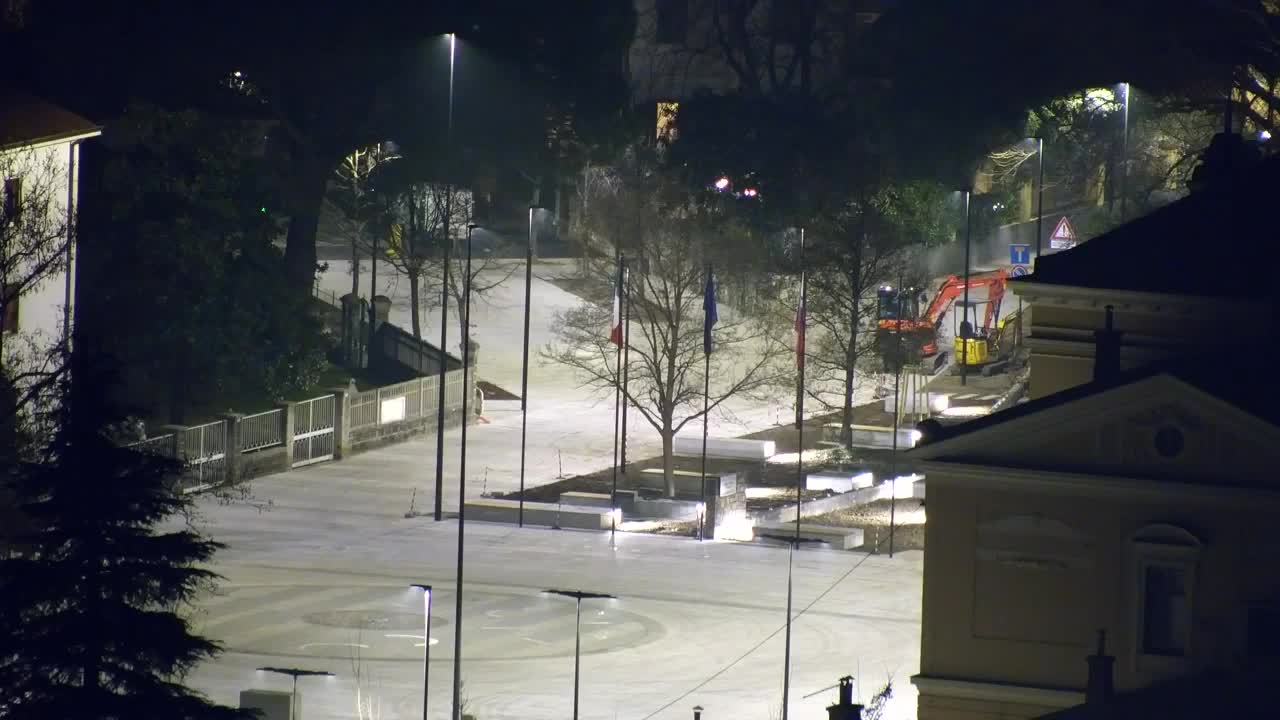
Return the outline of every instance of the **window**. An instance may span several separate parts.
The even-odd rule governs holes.
[[[1143,605],[1142,650],[1144,654],[1173,657],[1183,657],[1187,652],[1190,621],[1187,585],[1189,572],[1185,567],[1151,564],[1145,566],[1143,580]]]
[[[1195,535],[1179,527],[1161,524],[1146,526],[1132,537],[1134,579],[1133,589],[1134,667],[1140,672],[1160,673],[1185,670],[1193,651],[1194,602],[1196,570],[1202,544]]]
[[[1280,659],[1280,608],[1272,606],[1249,607],[1247,621],[1247,653],[1250,658],[1270,660]]]
[[[688,0],[655,0],[656,10],[656,42],[661,43],[682,45],[686,42],[689,16]]]
[[[19,298],[16,291],[17,287],[6,286],[0,286],[0,312],[2,312],[3,334],[13,333],[19,331]]]
[[[2,218],[7,221],[17,220],[22,208],[22,178],[18,177],[5,178],[3,189],[3,213]]]

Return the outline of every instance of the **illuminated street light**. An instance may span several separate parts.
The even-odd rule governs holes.
[[[578,720],[579,710],[579,685],[580,651],[581,605],[582,599],[617,599],[611,594],[554,589],[547,589],[545,593],[572,598],[576,600],[574,685],[573,704],[573,720]]]
[[[326,671],[320,671],[292,668],[260,667],[257,671],[280,674],[292,677],[293,683],[292,697],[290,708],[290,719],[294,720],[298,717],[297,708],[297,681],[299,677],[334,677],[333,673]]]
[[[1263,142],[1269,141],[1272,137],[1272,133],[1268,130],[1264,130],[1260,131],[1258,135],[1258,139]]]
[[[430,636],[431,616],[430,618],[432,587],[428,584],[410,584],[411,588],[422,590],[424,599],[424,657],[423,680],[423,720],[428,720],[428,701],[430,650],[431,641]]]
[[[758,191],[754,188],[747,188],[742,192],[745,197],[753,198],[758,196]]]
[[[730,184],[730,180],[726,177],[721,177],[715,181],[714,186],[717,190],[722,191],[726,190]]]

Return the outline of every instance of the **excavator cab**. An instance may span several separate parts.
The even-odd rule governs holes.
[[[992,334],[989,328],[981,326],[979,317],[983,306],[988,302],[971,302],[957,301],[955,304],[954,361],[957,365],[976,366],[984,365],[996,359],[992,356]]]
[[[902,288],[885,285],[879,288],[877,294],[877,327],[876,341],[886,372],[892,372],[894,368],[900,367],[907,359],[919,355],[922,341],[922,326],[919,318],[920,306],[920,291],[911,287]]]

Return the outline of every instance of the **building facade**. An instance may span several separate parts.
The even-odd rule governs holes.
[[[1196,363],[1130,372],[1111,382],[1092,382],[941,433],[910,452],[928,477],[929,507],[924,576],[920,674],[912,679],[919,691],[919,720],[1010,720],[1035,717],[1085,701],[1086,660],[1102,630],[1114,662],[1114,683],[1120,693],[1204,671],[1230,669],[1273,658],[1280,652],[1280,550],[1273,519],[1280,508],[1280,485],[1273,476],[1280,457],[1280,430],[1270,409],[1274,390],[1252,399],[1237,388],[1266,380],[1265,368],[1228,366],[1208,369]]]
[[[55,344],[69,341],[74,314],[75,280],[75,239],[79,184],[80,143],[99,135],[102,130],[88,121],[49,103],[25,96],[0,96],[0,180],[3,184],[0,231],[3,235],[3,256],[0,261],[3,284],[0,303],[3,307],[3,347],[7,359],[20,355],[37,356]]]

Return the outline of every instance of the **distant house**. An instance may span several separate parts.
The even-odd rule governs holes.
[[[928,478],[928,515],[924,572],[918,717],[922,720],[1018,720],[1062,712],[1052,717],[1233,717],[1243,694],[1219,679],[1247,677],[1280,657],[1280,540],[1274,525],[1280,506],[1280,384],[1273,379],[1279,285],[1265,273],[1280,264],[1271,199],[1280,188],[1280,159],[1211,186],[1077,248],[1042,258],[1032,276],[1012,283],[1031,308],[1031,400],[1012,409],[950,427],[922,424],[922,441],[909,455]],[[1087,657],[1096,653],[1098,631],[1105,631],[1109,681],[1086,702]],[[1218,693],[1218,702],[1191,702]]]
[[[2,204],[0,212],[0,252],[2,325],[6,355],[25,349],[37,351],[68,339],[72,323],[76,259],[75,244],[80,148],[81,143],[100,134],[102,129],[85,119],[47,102],[26,95],[0,94],[0,175]]]

